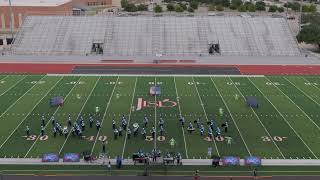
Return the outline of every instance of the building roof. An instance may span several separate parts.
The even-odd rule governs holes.
[[[30,6],[39,7],[46,6],[44,7],[53,6],[59,6],[66,3],[70,2],[72,0],[11,0],[12,6]],[[9,6],[9,0],[0,0],[0,6]]]

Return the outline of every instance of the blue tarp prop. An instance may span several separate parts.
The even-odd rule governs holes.
[[[150,88],[150,95],[160,95],[161,94],[161,90],[160,86],[153,86],[151,87]]]
[[[59,97],[61,96],[57,97],[54,97],[50,99],[49,104],[49,105],[53,107],[56,106],[62,106],[64,104],[64,100],[63,97]]]
[[[247,106],[254,108],[259,108],[259,104],[258,100],[254,97],[250,96],[247,96],[245,97]]]

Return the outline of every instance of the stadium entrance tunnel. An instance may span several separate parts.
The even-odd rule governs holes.
[[[175,67],[128,67],[130,66],[123,67],[101,66],[76,66],[72,71],[73,74],[133,74],[184,74],[188,74],[211,75],[241,75],[240,70],[236,67],[187,67],[183,66]]]

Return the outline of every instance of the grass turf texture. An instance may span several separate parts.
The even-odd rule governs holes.
[[[277,76],[255,77],[147,77],[122,76],[120,77],[76,76],[15,75],[0,75],[0,157],[40,157],[44,153],[57,153],[62,157],[64,153],[80,153],[84,151],[89,151],[98,156],[102,150],[101,140],[108,138],[107,152],[110,157],[120,155],[127,158],[140,149],[149,152],[155,147],[163,152],[170,151],[180,152],[184,158],[208,158],[207,151],[208,147],[212,147],[213,153],[221,156],[232,155],[243,157],[253,155],[269,159],[285,158],[316,159],[320,158],[320,117],[320,76]],[[145,141],[140,134],[128,140],[126,134],[116,140],[113,139],[112,118],[119,124],[123,114],[131,125],[136,122],[142,125],[143,118],[146,114],[150,120],[147,129],[148,136],[153,124],[159,131],[158,122],[161,115],[165,121],[165,141]],[[214,117],[217,126],[228,120],[229,126],[228,133],[222,133],[222,138],[211,141],[207,141],[200,137],[198,129],[190,135],[186,128],[189,123],[199,118],[205,124]],[[61,124],[65,125],[69,112],[74,122],[81,114],[85,119],[86,125],[85,138],[81,139],[70,135],[53,137],[53,128],[49,119],[53,114]],[[148,102],[161,101],[163,106],[169,105],[166,99],[177,102],[176,107],[155,107],[151,104],[141,110],[136,110],[139,97]],[[65,106],[55,108],[49,107],[48,102],[52,96],[65,96]],[[246,106],[243,96],[255,96],[262,106],[258,109],[253,109]],[[98,132],[95,127],[89,129],[88,114],[95,114],[95,120],[99,119],[102,123],[102,127]],[[155,84],[160,85],[162,94],[156,97],[149,95],[149,87]],[[40,137],[41,116],[44,112],[46,117],[46,136]],[[186,119],[185,128],[181,127],[178,120],[181,113]],[[25,128],[27,124],[31,129],[32,137],[26,137]],[[177,143],[173,150],[169,145],[169,140],[173,137]],[[233,138],[232,144],[227,144],[225,136],[229,136]],[[224,111],[223,117],[218,114],[221,107]],[[99,107],[100,111],[96,113],[94,107]],[[238,95],[238,100],[234,97]],[[156,137],[158,140],[159,132]]]

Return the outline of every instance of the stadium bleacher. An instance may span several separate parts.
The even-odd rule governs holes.
[[[110,16],[85,16],[81,17],[65,16],[31,16],[26,17],[21,29],[18,33],[11,52],[16,55],[71,55],[92,56],[97,54],[92,52],[93,43],[98,42],[102,45],[103,52],[103,56],[209,56],[208,49],[210,44],[219,44],[220,52],[212,55],[227,56],[300,56],[301,54],[297,44],[288,27],[286,20],[282,18],[262,17],[249,18],[237,17],[223,17],[205,16],[185,17],[165,16],[161,17],[143,16],[126,17]]]

